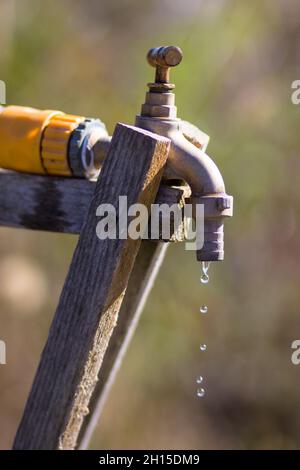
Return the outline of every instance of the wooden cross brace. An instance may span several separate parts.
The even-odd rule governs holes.
[[[38,229],[80,234],[49,334],[14,443],[13,449],[86,449],[93,430],[101,412],[104,402],[132,335],[167,247],[167,243],[129,239],[99,240],[96,234],[96,208],[103,203],[109,203],[117,208],[119,195],[127,196],[128,204],[143,203],[148,209],[154,201],[180,205],[184,202],[185,188],[171,188],[160,183],[170,144],[168,139],[138,128],[117,124],[109,151],[97,183],[73,179],[25,175],[8,172],[0,172],[0,225]],[[172,234],[171,240],[182,240],[184,236],[183,232]]]

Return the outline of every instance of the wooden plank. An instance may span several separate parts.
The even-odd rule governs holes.
[[[94,193],[96,182],[78,178],[67,178],[63,177],[31,175],[0,170],[0,226],[4,226],[75,234],[79,234]],[[157,204],[178,204],[181,208],[184,203],[184,198],[190,196],[189,188],[171,186],[165,183],[161,183],[155,202]],[[170,241],[184,241],[184,225],[176,233],[172,232]]]
[[[169,150],[169,140],[138,128],[118,124],[115,130],[109,152],[102,169],[62,292],[48,338],[14,443],[14,449],[73,449],[88,409],[90,399],[98,379],[99,370],[113,330],[115,326],[128,281],[141,241],[130,239],[109,239],[99,240],[96,235],[96,227],[98,220],[95,215],[99,205],[107,202],[118,208],[119,196],[125,194],[128,198],[128,205],[139,202],[149,207],[155,198]]]
[[[108,348],[104,357],[101,369],[101,374],[91,399],[89,408],[90,412],[87,416],[82,426],[78,441],[78,446],[80,450],[84,450],[88,448],[93,433],[99,422],[103,408],[122,362],[135,331],[142,312],[150,292],[152,288],[157,274],[164,258],[168,244],[159,242],[153,243],[146,240],[142,242],[128,285],[122,306],[120,310],[119,319],[116,327],[113,332]]]
[[[0,175],[0,225],[21,228],[59,232],[66,233],[79,234],[81,229],[95,190],[95,183],[84,179],[69,178],[52,176],[46,176],[32,175],[1,170]]]

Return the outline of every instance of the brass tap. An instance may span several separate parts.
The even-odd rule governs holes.
[[[192,125],[177,118],[177,109],[175,105],[174,84],[170,83],[170,68],[179,64],[182,59],[182,52],[180,48],[173,46],[153,48],[148,53],[147,58],[150,65],[156,67],[155,82],[148,84],[149,90],[146,94],[145,102],[142,106],[140,115],[136,115],[136,126],[146,129],[169,138],[172,142],[164,176],[167,179],[181,179],[190,186],[192,193],[189,201],[195,209],[196,204],[203,204],[205,221],[204,226],[204,243],[202,248],[197,251],[197,260],[202,261],[215,261],[224,259],[224,245],[223,234],[224,218],[232,216],[233,197],[226,194],[224,182],[221,174],[215,163],[204,151],[208,142],[207,136]]]

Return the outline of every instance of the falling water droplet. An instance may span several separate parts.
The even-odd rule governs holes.
[[[197,397],[202,398],[205,396],[205,390],[202,388],[198,388],[197,391]]]
[[[202,305],[200,308],[200,313],[205,314],[208,312],[208,307],[206,305]]]
[[[200,280],[202,284],[206,284],[209,282],[208,269],[209,271],[210,262],[202,262],[201,267],[201,275]],[[206,392],[204,388],[198,388],[197,391],[197,396],[198,398],[202,398],[204,397]],[[200,313],[203,314],[207,314],[208,310],[208,309],[207,305],[202,305],[200,308]],[[206,351],[208,345],[204,344],[200,344],[200,351],[202,352]],[[200,376],[196,379],[196,383],[199,385],[203,382],[203,378],[204,377]]]

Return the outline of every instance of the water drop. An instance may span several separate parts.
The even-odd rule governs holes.
[[[207,346],[206,344],[205,344],[201,344],[200,347],[200,351],[204,352],[205,350],[206,352]]]
[[[205,274],[202,274],[200,280],[202,284],[207,284],[209,281],[209,276]]]
[[[197,391],[197,397],[201,398],[205,396],[205,390],[202,388],[198,388]]]
[[[203,382],[203,378],[204,377],[200,376],[196,379],[196,383],[199,384],[201,384]]]
[[[205,314],[208,312],[208,307],[206,305],[202,305],[200,308],[200,313]]]

